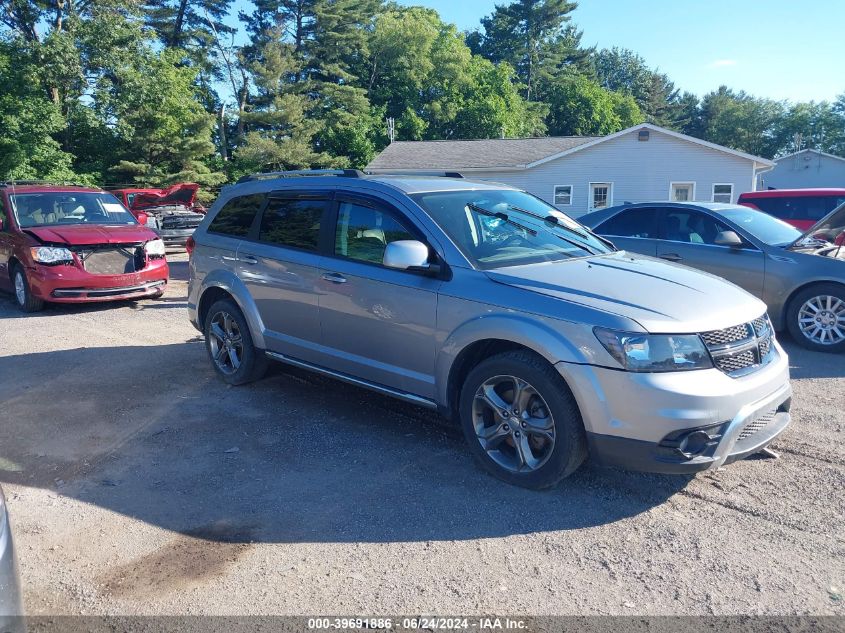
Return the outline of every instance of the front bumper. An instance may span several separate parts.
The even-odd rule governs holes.
[[[188,238],[192,236],[196,228],[191,228],[189,229],[156,229],[156,231],[166,246],[184,246],[187,242]]]
[[[47,266],[35,265],[26,272],[33,294],[42,300],[59,303],[82,303],[141,298],[161,293],[166,289],[169,273],[167,261],[163,258],[149,261],[147,266],[141,271],[117,275],[100,275],[92,274],[75,266]]]
[[[732,378],[716,369],[685,372],[640,374],[584,365],[558,363],[556,367],[572,389],[583,417],[592,459],[599,464],[643,471],[670,473],[693,473],[727,464],[759,451],[773,441],[790,423],[791,388],[789,382],[788,358],[776,342],[777,356],[769,364],[755,372],[739,378]]]

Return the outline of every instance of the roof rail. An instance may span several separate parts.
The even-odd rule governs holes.
[[[364,172],[356,169],[309,169],[307,170],[293,170],[287,171],[265,172],[244,176],[238,179],[237,183],[248,182],[258,180],[294,177],[323,176],[334,176],[354,178],[360,178],[364,176]]]
[[[0,181],[0,187],[19,186],[30,186],[35,185],[56,186],[89,188],[100,188],[95,186],[78,183],[68,182],[59,182],[43,180],[9,180],[7,181]]]

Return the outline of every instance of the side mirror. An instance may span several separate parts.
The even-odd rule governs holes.
[[[399,240],[387,244],[383,257],[383,265],[389,268],[401,270],[435,272],[440,268],[428,263],[429,254],[429,250],[427,246],[421,242],[414,240]]]
[[[5,229],[5,227],[4,222],[2,218],[0,218],[0,231],[6,230]]]
[[[715,236],[714,244],[721,246],[726,246],[732,248],[740,248],[743,244],[741,238],[733,231],[722,231]]]
[[[149,218],[148,214],[147,214],[143,212],[139,211],[134,213],[135,216],[139,224],[146,226],[147,223]]]

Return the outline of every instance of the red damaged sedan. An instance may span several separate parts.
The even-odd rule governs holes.
[[[0,183],[0,288],[11,291],[22,311],[32,312],[42,309],[45,302],[91,302],[161,296],[166,288],[169,274],[164,243],[152,230],[144,226],[111,194],[95,188],[33,184]]]

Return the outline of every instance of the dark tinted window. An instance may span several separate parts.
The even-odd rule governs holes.
[[[414,235],[393,217],[379,210],[347,202],[343,202],[339,205],[335,244],[335,254],[354,259],[378,264],[382,263],[386,245],[394,241],[417,239]]]
[[[664,239],[672,241],[713,245],[719,232],[731,230],[727,226],[717,221],[709,215],[695,211],[669,209],[666,214],[665,218]]]
[[[623,211],[603,223],[596,228],[596,232],[601,235],[643,238],[657,238],[657,232],[657,210],[653,208],[636,208]]]
[[[262,241],[280,245],[308,250],[317,250],[322,216],[330,201],[323,199],[277,198],[271,199],[264,213],[261,224],[259,238]]]
[[[820,220],[845,201],[845,196],[793,196],[789,197],[755,197],[743,198],[743,202],[746,202],[775,217],[786,220],[805,220],[816,221]]]
[[[8,229],[9,223],[8,217],[4,207],[2,197],[0,197],[0,223],[2,223],[2,228],[0,228],[0,231],[4,231]]]
[[[265,200],[264,194],[255,194],[234,198],[225,204],[212,221],[208,228],[209,232],[235,236],[247,236],[255,216]]]

